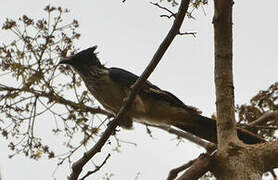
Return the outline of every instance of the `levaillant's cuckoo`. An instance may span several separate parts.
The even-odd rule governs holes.
[[[132,128],[132,120],[139,122],[144,122],[148,124],[165,125],[170,125],[189,132],[211,142],[217,142],[216,121],[212,119],[202,116],[193,108],[184,104],[184,103],[171,93],[160,88],[147,81],[143,86],[143,87],[137,95],[125,119],[121,122],[120,126],[127,128]],[[127,95],[130,87],[139,78],[135,74],[119,68],[107,68],[102,65],[97,57],[95,51],[97,46],[95,46],[79,52],[75,55],[61,60],[59,64],[67,64],[73,67],[73,68],[81,77],[84,81],[87,87],[94,97],[101,103],[104,108],[116,115],[122,105],[123,100]],[[242,129],[238,129],[238,137],[246,143],[253,144],[261,141],[260,138],[247,131]]]

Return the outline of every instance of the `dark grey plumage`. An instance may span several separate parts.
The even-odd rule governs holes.
[[[124,121],[121,121],[121,126],[127,128],[132,127],[132,120],[149,124],[151,124],[175,126],[181,129],[192,133],[211,142],[217,142],[216,121],[212,119],[199,115],[198,111],[194,108],[186,105],[174,95],[168,91],[162,90],[158,87],[147,81],[137,95]],[[73,56],[62,60],[59,64],[68,64],[72,66],[77,73],[81,76],[92,95],[102,104],[104,108],[116,115],[122,104],[123,100],[127,95],[130,87],[138,78],[138,76],[125,70],[118,68],[107,68],[102,65],[94,52],[97,46],[95,46],[80,52]],[[251,144],[259,142],[263,140],[249,132],[242,129],[238,129],[239,138],[245,142]]]

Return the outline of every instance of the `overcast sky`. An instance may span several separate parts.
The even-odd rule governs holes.
[[[77,44],[80,49],[84,49],[94,45],[98,45],[99,57],[108,67],[114,66],[123,68],[140,75],[148,63],[172,24],[171,20],[159,17],[164,12],[150,4],[149,1],[127,0],[124,4],[119,1],[108,1],[86,0],[78,1],[68,0],[66,1],[50,1],[52,5],[60,5],[72,11],[65,19],[77,19],[80,23],[80,29],[81,37]],[[234,12],[234,76],[236,105],[245,103],[259,91],[266,89],[278,79],[278,62],[277,53],[278,49],[277,0],[270,0],[266,2],[257,4],[253,0],[235,1]],[[209,6],[205,7],[205,15],[201,9],[195,20],[185,20],[182,31],[197,31],[196,38],[189,36],[183,36],[177,37],[150,78],[150,81],[162,88],[171,92],[181,99],[186,104],[195,106],[202,110],[204,115],[209,116],[215,112],[215,93],[213,75],[213,27],[211,23],[213,12],[212,2],[209,2]],[[98,155],[96,163],[101,163],[103,158],[110,152],[112,156],[102,170],[89,179],[100,179],[107,173],[114,173],[113,180],[127,180],[134,179],[137,175],[139,180],[156,179],[165,179],[170,169],[178,166],[198,156],[203,149],[187,141],[177,146],[177,141],[172,139],[176,137],[160,131],[153,131],[154,140],[148,136],[144,127],[140,125],[136,125],[133,131],[122,130],[119,135],[122,140],[135,142],[137,146],[126,144],[122,146],[120,153],[112,152],[107,147],[104,152]],[[0,172],[4,180],[40,179],[45,180],[57,178],[58,180],[65,179],[69,173],[69,167],[65,165],[55,169],[58,161],[44,159],[37,161],[27,159],[20,155],[15,157],[11,160],[7,158],[8,154],[7,142],[1,137],[0,146]],[[24,14],[37,18],[45,16],[42,10],[49,2],[49,0],[10,0],[4,2],[0,8],[0,21],[2,25],[6,18],[16,18]],[[61,141],[44,137],[46,129],[42,127],[39,131],[43,138],[58,145],[57,147],[63,146]],[[10,40],[8,35],[0,30],[0,42]],[[87,168],[94,169],[93,165],[89,163]],[[76,158],[80,157],[79,153]]]

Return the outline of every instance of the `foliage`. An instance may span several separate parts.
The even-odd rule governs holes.
[[[81,36],[76,31],[79,25],[77,20],[73,20],[69,23],[63,23],[64,16],[69,10],[58,7],[47,6],[44,10],[47,16],[36,20],[24,15],[16,21],[7,18],[1,29],[12,33],[12,41],[0,46],[0,130],[3,137],[10,140],[9,148],[15,152],[12,156],[18,153],[23,153],[27,156],[34,159],[39,159],[43,153],[48,154],[49,159],[55,157],[54,151],[50,150],[49,145],[43,143],[42,139],[37,136],[36,130],[39,131],[41,124],[36,122],[46,117],[48,117],[49,123],[55,121],[56,127],[52,129],[53,134],[62,134],[68,138],[68,142],[64,143],[71,149],[76,149],[69,141],[77,131],[85,136],[81,143],[84,145],[92,134],[97,134],[98,126],[92,126],[92,121],[89,114],[90,111],[97,112],[101,110],[91,108],[92,102],[87,91],[81,88],[82,82],[80,78],[75,75],[69,67],[61,66],[57,67],[60,58],[65,57],[67,53],[71,54],[76,52],[76,48],[73,44]],[[71,99],[67,99],[63,97],[71,97]]]

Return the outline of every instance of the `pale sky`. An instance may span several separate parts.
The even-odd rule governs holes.
[[[113,66],[124,68],[140,76],[172,24],[171,20],[158,16],[165,12],[151,5],[149,1],[127,0],[124,4],[120,1],[104,1],[88,0],[78,1],[69,0],[65,1],[50,1],[52,5],[59,5],[72,11],[65,20],[77,19],[80,23],[79,31],[82,36],[76,45],[82,49],[98,44],[99,57],[101,61],[109,67]],[[212,2],[210,1],[209,6],[205,7],[206,16],[201,9],[195,20],[185,20],[182,31],[197,31],[196,38],[189,36],[181,36],[176,38],[149,80],[161,88],[170,91],[178,97],[186,104],[195,106],[202,110],[204,115],[209,116],[215,112],[215,93],[213,75],[213,27],[211,23],[213,14]],[[266,89],[277,80],[278,74],[277,44],[278,40],[277,10],[278,0],[269,0],[264,4],[248,0],[235,2],[234,11],[234,76],[236,105],[245,103],[259,91]],[[95,162],[100,164],[109,151],[113,155],[101,170],[87,179],[100,179],[107,173],[114,173],[113,180],[128,180],[137,178],[138,180],[159,179],[166,179],[169,170],[197,157],[203,149],[187,141],[177,146],[177,141],[172,139],[176,137],[163,132],[153,130],[154,139],[150,138],[146,133],[145,127],[141,125],[136,125],[133,131],[122,130],[118,136],[123,140],[134,142],[138,145],[123,144],[120,153],[114,152],[107,146],[102,153],[98,154]],[[10,153],[7,147],[7,141],[1,137],[0,146],[0,171],[3,180],[38,179],[42,180],[55,179],[66,179],[70,172],[68,164],[59,166],[54,173],[58,160],[48,160],[44,158],[38,161],[30,160],[21,155],[16,156],[12,159],[7,158]],[[10,0],[4,2],[0,8],[0,23],[3,24],[5,18],[16,18],[25,14],[31,17],[39,18],[45,15],[42,9],[48,4],[50,0]],[[65,152],[59,137],[48,137],[50,125],[46,119],[41,119],[43,125],[38,124],[38,133],[44,141],[54,145],[59,153]],[[6,33],[0,30],[0,42],[11,40]],[[89,163],[84,171],[94,169],[93,164]],[[75,160],[79,158],[82,152],[74,156]]]

